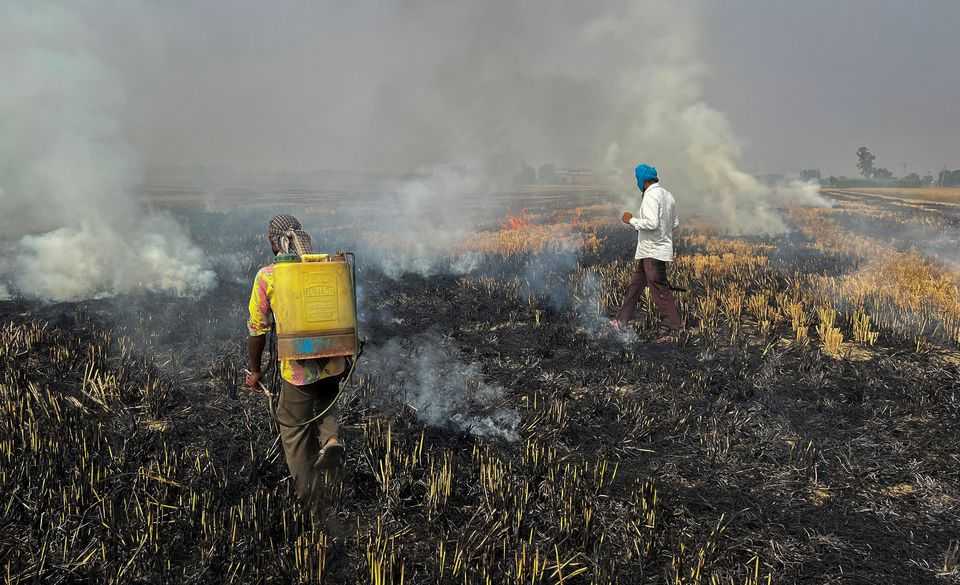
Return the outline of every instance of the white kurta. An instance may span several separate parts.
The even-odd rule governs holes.
[[[679,226],[679,220],[673,195],[656,182],[644,191],[640,212],[631,219],[630,224],[638,231],[638,241],[635,259],[652,258],[666,262],[672,262],[674,258],[673,239],[673,229]]]

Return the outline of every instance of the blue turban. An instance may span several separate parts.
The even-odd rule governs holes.
[[[635,169],[635,173],[637,184],[640,189],[643,189],[644,182],[658,179],[657,171],[655,167],[645,164],[639,164]]]

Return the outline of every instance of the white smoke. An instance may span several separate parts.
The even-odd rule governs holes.
[[[37,236],[23,236],[14,272],[17,289],[32,297],[56,300],[75,300],[137,290],[191,296],[204,293],[215,285],[215,274],[207,268],[207,260],[199,249],[192,245],[178,224],[165,215],[152,215],[139,220],[137,231],[124,233],[119,230],[87,225],[60,228]]]
[[[637,342],[639,338],[635,330],[628,324],[621,330],[614,329],[610,323],[610,317],[605,316],[601,307],[602,283],[595,269],[585,269],[580,278],[571,279],[570,283],[573,293],[578,324],[580,329],[591,337],[603,336],[625,345]]]
[[[383,201],[367,217],[369,229],[414,242],[383,257],[392,274],[436,271],[439,262],[481,225],[468,208],[497,205],[495,194],[525,164],[594,168],[599,183],[614,175],[626,208],[637,206],[631,168],[641,161],[655,165],[679,202],[681,220],[697,213],[734,233],[769,232],[784,229],[776,208],[786,203],[823,204],[812,185],[769,187],[746,172],[736,134],[725,115],[709,105],[704,82],[708,72],[700,53],[703,1],[609,0],[589,3],[521,2],[403,2],[382,6],[285,0],[269,3],[149,3],[149,19],[130,7],[138,2],[0,0],[0,125],[0,221],[5,239],[46,233],[88,244],[107,232],[131,251],[116,257],[108,246],[95,246],[84,255],[97,271],[85,285],[76,273],[65,279],[73,296],[121,292],[124,286],[200,292],[210,283],[204,264],[174,257],[173,251],[187,248],[183,233],[162,233],[171,273],[191,261],[184,273],[198,276],[178,289],[164,276],[152,277],[139,266],[138,233],[147,229],[128,194],[141,179],[137,152],[151,168],[222,168],[249,174],[346,169],[383,176],[420,172],[383,190]],[[143,58],[126,42],[115,40],[127,29],[166,40],[162,59]],[[23,267],[64,264],[35,258],[37,247],[22,244]]]
[[[786,230],[777,208],[787,204],[827,206],[827,202],[818,194],[816,185],[797,181],[770,187],[743,170],[739,142],[726,116],[705,102],[702,83],[707,70],[698,57],[699,20],[691,4],[641,2],[631,4],[624,13],[595,20],[584,32],[585,39],[601,43],[619,42],[635,66],[622,68],[617,79],[618,94],[622,99],[617,110],[623,121],[620,131],[606,148],[602,166],[615,172],[621,179],[619,189],[625,203],[635,208],[638,204],[637,189],[632,168],[638,160],[656,165],[664,184],[677,195],[682,214],[696,214],[731,233],[776,233]],[[644,21],[659,24],[643,27]]]
[[[384,240],[371,257],[389,277],[396,278],[405,273],[414,273],[426,276],[440,272],[464,274],[476,268],[481,260],[477,253],[461,249],[465,240],[478,230],[477,217],[471,210],[471,206],[483,201],[495,188],[494,183],[477,163],[464,164],[441,164],[419,170],[414,176],[385,187],[396,195],[381,197],[376,204],[376,237]]]
[[[418,250],[391,265],[398,272],[435,269],[437,254],[446,253],[477,227],[465,212],[467,204],[486,198],[487,206],[497,205],[489,190],[517,172],[523,161],[592,167],[598,184],[609,184],[628,210],[640,205],[632,168],[640,161],[658,166],[665,185],[678,197],[681,219],[696,215],[731,233],[776,233],[786,230],[778,208],[788,205],[827,205],[814,185],[795,181],[771,187],[745,171],[738,139],[726,115],[709,105],[703,87],[708,71],[700,56],[702,6],[698,2],[612,1],[581,5],[548,3],[452,3],[435,11],[416,4],[396,11],[379,35],[401,47],[416,47],[416,56],[399,71],[380,71],[381,83],[370,92],[376,96],[369,115],[377,135],[357,137],[374,144],[378,159],[391,166],[426,165],[432,170],[397,191],[406,217],[418,218],[401,222],[417,236]],[[408,26],[412,19],[431,31],[457,31],[461,34],[422,35],[420,26]],[[481,161],[460,167],[445,163]]]
[[[504,406],[504,389],[485,381],[479,364],[462,362],[452,341],[435,333],[427,333],[405,340],[392,338],[382,346],[371,348],[368,370],[376,377],[388,402],[402,402],[414,409],[419,420],[430,426],[454,429],[481,437],[515,441],[519,439],[518,426],[521,420],[517,411]]]
[[[192,245],[186,233],[169,217],[144,214],[133,195],[140,176],[137,156],[127,142],[118,120],[125,103],[122,83],[97,55],[98,37],[75,9],[87,3],[3,0],[0,4],[0,126],[0,226],[8,246],[13,242],[14,266],[7,266],[7,277],[23,296],[60,300],[73,300],[140,290],[199,295],[213,286],[215,278],[202,254]]]

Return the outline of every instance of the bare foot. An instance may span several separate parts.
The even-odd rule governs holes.
[[[621,333],[624,329],[624,324],[619,321],[620,320],[615,319],[611,319],[609,322],[610,326],[616,331]]]

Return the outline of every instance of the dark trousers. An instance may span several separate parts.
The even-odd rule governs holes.
[[[338,414],[335,402],[339,392],[339,376],[326,378],[305,386],[296,386],[284,380],[276,413],[286,461],[290,472],[293,477],[297,494],[303,499],[310,499],[315,485],[323,471],[317,468],[316,464],[320,450],[330,438],[335,437],[338,431]],[[319,420],[307,425],[302,424],[325,410],[325,415]]]
[[[621,308],[616,319],[625,323],[633,319],[637,304],[643,295],[646,287],[650,286],[652,298],[664,318],[667,325],[674,330],[680,330],[681,322],[674,296],[667,281],[667,262],[651,258],[645,258],[636,261],[634,271]]]

